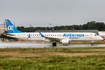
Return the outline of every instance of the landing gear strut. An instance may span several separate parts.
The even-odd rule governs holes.
[[[53,48],[55,46],[57,46],[56,42],[53,42],[52,44]]]
[[[94,41],[91,41],[91,46],[93,46]]]

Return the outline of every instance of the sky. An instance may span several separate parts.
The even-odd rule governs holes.
[[[20,26],[29,27],[31,25],[33,27],[50,27],[50,23],[51,25],[51,26],[74,25],[86,24],[87,22],[94,21],[101,22],[105,22],[105,0],[0,0],[0,24],[3,24],[5,20],[6,19],[10,19],[10,20],[13,24],[14,22],[16,26]]]

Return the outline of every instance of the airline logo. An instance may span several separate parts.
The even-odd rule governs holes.
[[[9,25],[7,29],[9,30],[13,30],[14,26],[12,25],[13,26]]]
[[[69,33],[65,33],[64,32],[63,37],[69,37],[71,39],[78,39],[85,36],[83,35],[85,34],[75,34]]]

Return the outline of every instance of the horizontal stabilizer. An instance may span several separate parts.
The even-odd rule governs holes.
[[[12,34],[3,33],[3,35],[12,36],[16,36]]]

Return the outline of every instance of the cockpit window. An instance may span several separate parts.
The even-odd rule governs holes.
[[[97,34],[94,35],[97,36]]]

